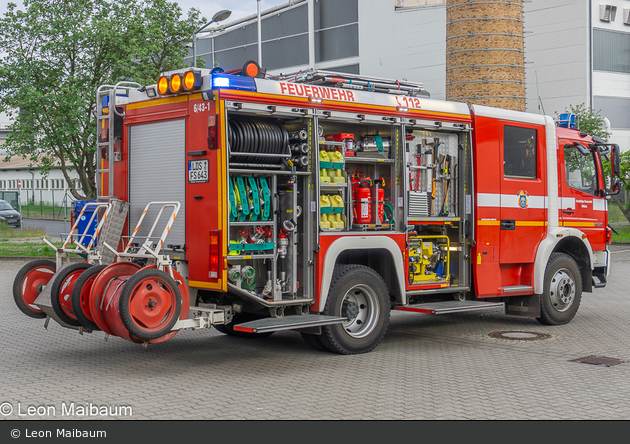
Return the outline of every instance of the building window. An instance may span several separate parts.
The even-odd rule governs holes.
[[[530,128],[507,126],[504,126],[503,148],[504,162],[504,177],[526,179],[537,179],[537,130]]]
[[[593,70],[627,73],[630,73],[630,33],[597,29],[593,29]]]
[[[442,5],[446,4],[446,0],[395,0],[395,9],[397,10],[411,8],[416,8],[426,6]]]
[[[594,96],[593,99],[593,109],[601,111],[600,115],[609,119],[611,125],[611,129],[617,129],[626,130],[630,129],[630,98],[616,97]]]
[[[315,61],[320,62],[357,56],[359,55],[358,29],[358,0],[338,0],[332,1],[328,0],[315,3]]]

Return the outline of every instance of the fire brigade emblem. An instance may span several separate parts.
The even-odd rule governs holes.
[[[518,199],[518,204],[520,208],[525,209],[528,207],[528,199],[529,195],[527,191],[523,190],[521,190],[517,193]]]

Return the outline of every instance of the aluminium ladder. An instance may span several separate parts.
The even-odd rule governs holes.
[[[140,88],[140,84],[133,82],[122,81],[114,85],[103,85],[98,88],[96,96],[96,108],[97,132],[96,136],[97,150],[96,148],[97,195],[99,201],[107,201],[113,196],[112,192],[114,188],[114,164],[116,160],[123,160],[120,158],[116,158],[116,152],[115,148],[116,142],[121,143],[121,141],[115,138],[115,126],[114,122],[116,117],[124,118],[124,113],[119,113],[116,107],[116,96],[126,97],[129,93],[129,89],[134,88]],[[108,185],[107,194],[103,194],[104,175],[107,174]],[[103,169],[103,164],[106,159],[108,162],[108,167]],[[101,137],[107,133],[107,138]]]

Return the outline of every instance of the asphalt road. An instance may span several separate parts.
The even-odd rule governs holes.
[[[70,222],[50,220],[34,219],[23,219],[23,226],[27,228],[43,228],[47,234],[57,240],[61,235],[69,232],[72,226]]]
[[[167,342],[143,347],[116,337],[106,338],[102,332],[81,335],[76,331],[65,329],[52,321],[46,330],[41,319],[29,319],[16,308],[11,292],[14,276],[25,261],[0,260],[0,395],[0,419],[96,419],[92,416],[78,414],[77,406],[107,406],[108,414],[97,419],[288,420],[630,420],[630,297],[630,247],[614,247],[612,272],[607,287],[585,294],[575,320],[564,326],[543,326],[534,320],[508,317],[498,312],[433,315],[393,312],[390,327],[381,344],[369,354],[342,356],[310,349],[297,332],[278,332],[267,338],[247,339],[225,336],[214,329],[184,330]],[[549,335],[547,339],[530,340],[493,338],[491,332],[529,332]],[[574,361],[593,355],[620,360],[609,366],[588,364]]]

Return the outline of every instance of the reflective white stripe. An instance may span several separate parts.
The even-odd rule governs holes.
[[[477,193],[477,207],[490,207],[497,208],[501,207],[506,208],[520,208],[519,203],[519,196],[516,194],[504,194],[482,193]],[[546,202],[546,196],[532,196],[530,195],[527,200],[528,204],[527,208],[538,209],[543,209],[547,207]]]
[[[607,200],[605,199],[593,199],[593,210],[596,211],[607,211]]]
[[[546,201],[544,196],[534,196],[530,195],[527,199],[527,209],[546,209]],[[519,201],[519,196],[515,195],[509,195],[501,194],[501,206],[504,208],[520,208]]]
[[[575,209],[575,198],[571,198],[561,197],[560,200],[560,209]]]
[[[477,193],[477,207],[489,207],[496,208],[500,207],[509,208],[519,208],[518,201],[518,196],[505,194],[483,193]],[[548,208],[548,199],[544,196],[528,196],[528,208],[534,208],[539,209],[544,208]],[[562,197],[559,199],[560,209],[575,209],[576,205],[576,198]],[[603,199],[593,199],[593,211],[607,211],[607,200]]]
[[[499,194],[485,193],[477,193],[477,207],[500,207],[501,200],[501,196]]]

